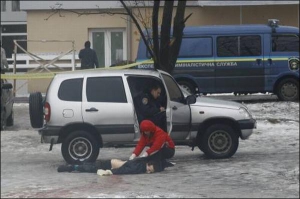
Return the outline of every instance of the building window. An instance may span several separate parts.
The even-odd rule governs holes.
[[[5,12],[6,10],[6,1],[1,1],[1,12]]]
[[[6,54],[7,58],[12,58],[12,56],[14,48],[14,44],[13,40],[26,40],[27,38],[27,25],[22,23],[18,24],[7,24],[1,25],[1,33],[2,47],[6,50]],[[26,51],[27,49],[27,42],[25,41],[17,41],[19,45],[21,45]],[[18,48],[17,53],[25,53],[19,48]]]
[[[98,59],[99,65],[99,67],[107,67],[118,63],[123,61],[127,59],[126,42],[126,33],[124,30],[120,29],[105,30],[99,29],[95,29],[90,31],[90,40],[92,44],[92,48],[96,51]]]
[[[12,3],[12,11],[20,11],[20,0],[13,0]]]

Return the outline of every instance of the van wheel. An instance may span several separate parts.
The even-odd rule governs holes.
[[[95,162],[99,154],[99,146],[97,140],[96,142],[96,138],[89,133],[85,131],[75,131],[73,132],[62,142],[61,149],[62,154],[66,162],[70,164],[80,164],[84,162]]]
[[[277,97],[278,95],[279,100],[284,101],[298,101],[299,99],[299,82],[294,79],[290,78],[289,78],[282,80],[278,85],[276,91]]]
[[[31,126],[34,128],[41,128],[43,125],[43,98],[41,93],[39,92],[34,92],[36,93],[31,93],[29,97],[29,110]]]
[[[192,94],[195,94],[195,88],[190,82],[186,81],[178,81],[179,86],[180,85],[185,89]]]
[[[14,115],[13,110],[10,115],[7,119],[6,124],[8,126],[13,126],[14,122]]]
[[[233,128],[228,125],[222,124],[214,124],[207,128],[207,130],[206,130],[201,138],[199,147],[204,153],[207,157],[215,159],[228,158],[235,154],[237,150],[239,143],[238,135],[234,132]]]

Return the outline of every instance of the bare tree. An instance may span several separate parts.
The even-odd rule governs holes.
[[[181,44],[185,23],[192,13],[185,17],[186,0],[178,0],[177,3],[176,14],[173,21],[173,29],[171,34],[172,22],[172,15],[174,8],[174,0],[167,0],[163,1],[159,0],[149,1],[126,1],[120,0],[120,2],[123,6],[126,12],[118,12],[106,10],[104,11],[99,8],[98,10],[94,11],[86,11],[82,12],[71,10],[66,10],[62,8],[62,4],[56,4],[56,7],[52,8],[53,12],[46,20],[47,20],[52,16],[59,13],[59,16],[63,17],[62,11],[71,12],[79,15],[77,16],[96,14],[107,14],[112,15],[116,14],[125,15],[129,15],[133,22],[136,26],[140,34],[141,38],[145,44],[148,51],[150,55],[154,62],[154,68],[157,69],[163,70],[167,72],[172,73],[176,63]],[[151,21],[142,14],[140,7],[147,7],[146,3],[153,6],[152,12],[152,16]],[[159,14],[159,8],[163,2],[163,16],[160,29],[159,26],[158,18]],[[132,12],[132,7],[137,8],[137,13]],[[145,30],[143,31],[141,25],[140,27],[139,21]],[[149,27],[152,27],[152,30],[149,30]],[[151,26],[148,24],[151,23]]]
[[[174,0],[169,0],[165,1],[155,0],[153,4],[152,19],[152,30],[150,35],[149,31],[143,32],[139,26],[136,18],[141,18],[140,20],[147,31],[147,26],[143,22],[146,20],[142,18],[141,19],[142,15],[134,15],[130,10],[123,0],[120,1],[125,9],[129,14],[136,25],[146,46],[149,53],[153,59],[154,63],[154,68],[163,70],[167,72],[172,73],[176,63],[180,48],[183,34],[184,27],[187,20],[191,15],[190,13],[185,19],[186,0],[182,0],[178,1],[175,18],[173,24],[173,32],[171,36],[172,19],[172,15],[174,7]],[[159,25],[158,21],[159,11],[160,4],[164,1],[162,25],[161,23],[160,34],[159,31]],[[135,1],[136,5],[141,4],[145,1],[139,2]],[[151,39],[146,40],[146,37]]]

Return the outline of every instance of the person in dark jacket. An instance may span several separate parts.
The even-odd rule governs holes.
[[[149,173],[160,172],[164,169],[160,161],[155,161],[151,160],[150,162],[147,158],[138,158],[133,160],[123,161],[118,159],[104,160],[94,163],[85,163],[81,165],[62,165],[58,167],[57,171],[60,172],[71,172],[75,171],[79,172],[96,173],[99,175],[110,175],[133,174],[138,174]]]
[[[146,90],[136,97],[135,96],[134,102],[136,110],[139,123],[144,120],[150,120],[155,124],[165,131],[167,131],[166,114],[165,106],[162,104],[164,104],[162,99],[160,95],[162,91],[160,86],[158,83],[154,83]]]
[[[81,58],[81,69],[87,69],[98,68],[99,66],[98,60],[96,52],[92,49],[90,48],[91,44],[90,41],[86,41],[84,45],[85,47],[85,48],[80,50],[79,55],[80,60]]]
[[[140,129],[141,135],[140,139],[132,154],[129,158],[129,160],[132,160],[138,156],[139,156],[146,146],[149,146],[149,149],[148,149],[143,153],[141,157],[148,157],[149,160],[160,161],[162,162],[164,168],[168,166],[173,166],[173,164],[166,161],[166,159],[172,158],[174,156],[175,152],[175,145],[173,141],[167,132],[165,132],[151,121],[149,120],[143,120],[140,125]]]

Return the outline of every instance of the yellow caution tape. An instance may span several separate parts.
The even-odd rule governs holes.
[[[56,74],[69,72],[68,73],[74,72],[72,71],[64,71],[66,72],[61,72],[43,73],[35,73],[17,74],[1,74],[1,79],[5,79],[9,80],[14,79],[42,79],[53,78]],[[86,70],[104,70],[121,69],[126,69],[131,68],[138,65],[148,63],[153,63],[153,61],[149,60],[144,60],[146,61],[139,62],[121,66],[116,66],[108,68],[104,68],[88,69]]]
[[[55,73],[29,73],[25,74],[1,74],[1,79],[8,79],[6,80],[11,79],[38,79],[53,78],[55,75]]]

